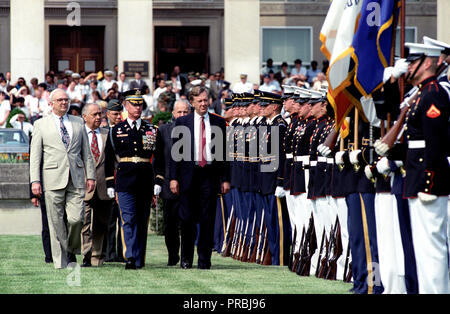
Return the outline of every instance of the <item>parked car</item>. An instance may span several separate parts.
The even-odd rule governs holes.
[[[4,128],[0,130],[0,162],[23,162],[29,160],[29,140],[27,136],[23,130],[10,128]]]

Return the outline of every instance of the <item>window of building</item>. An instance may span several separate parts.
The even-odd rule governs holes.
[[[262,38],[261,43],[262,49],[261,56],[262,65],[266,64],[267,59],[271,58],[273,60],[273,64],[278,67],[285,61],[290,67],[294,66],[294,60],[301,59],[304,66],[309,64],[312,57],[312,27],[262,27]]]
[[[417,27],[405,27],[405,42],[411,42],[416,43],[417,41]],[[400,56],[400,29],[398,26],[396,33],[396,41],[395,56]]]

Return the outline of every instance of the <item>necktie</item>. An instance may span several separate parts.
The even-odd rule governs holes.
[[[63,117],[60,117],[60,129],[63,143],[64,143],[66,150],[68,149],[70,142],[70,137],[66,128],[63,123]]]
[[[92,131],[89,132],[92,133],[91,150],[95,160],[97,162],[100,156],[100,152],[99,150],[97,137],[96,132]]]
[[[205,127],[204,118],[202,115],[200,122],[200,127],[199,146],[199,166],[203,167],[206,165],[205,150],[206,142]]]
[[[134,121],[132,122],[133,126],[132,128],[134,129],[132,130],[136,132],[137,130],[137,123],[138,122]]]

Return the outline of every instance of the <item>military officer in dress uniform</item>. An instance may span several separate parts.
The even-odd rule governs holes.
[[[164,167],[160,167],[155,161],[154,167],[150,162],[153,155],[163,154],[163,150],[156,147],[156,143],[162,143],[156,138],[161,136],[156,127],[140,118],[144,105],[143,92],[138,89],[124,93],[125,101],[125,107],[128,113],[128,118],[115,126],[112,131],[112,135],[108,140],[106,149],[107,157],[106,163],[114,163],[116,154],[120,157],[114,182],[114,173],[110,172],[106,174],[108,194],[116,193],[116,198],[119,206],[121,218],[121,232],[123,244],[123,255],[126,261],[125,269],[135,269],[144,267],[147,239],[148,221],[155,182],[162,187],[164,175]],[[163,156],[156,156],[155,160],[163,160]],[[107,169],[114,169],[114,167],[107,167]]]
[[[449,147],[443,143],[448,143],[448,124],[450,103],[448,95],[442,86],[438,83],[436,75],[437,65],[442,48],[423,44],[405,43],[410,50],[407,59],[410,64],[408,70],[409,81],[419,89],[419,96],[410,107],[406,119],[405,132],[407,143],[394,146],[388,157],[395,160],[401,157],[405,162],[405,168],[406,172],[404,197],[408,198],[410,210],[412,235],[417,266],[419,293],[449,293],[449,270],[447,235],[447,205],[450,188],[448,180],[450,173],[447,159]]]

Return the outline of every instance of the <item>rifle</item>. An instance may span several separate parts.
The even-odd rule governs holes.
[[[255,262],[259,264],[260,263],[261,255],[261,249],[260,251],[261,244],[261,240],[263,237],[264,232],[263,228],[264,216],[264,210],[263,208],[262,214],[261,223],[259,231],[259,238],[257,242],[256,254],[255,261]]]
[[[317,262],[317,266],[315,276],[318,278],[322,278],[320,277],[319,276],[320,272],[323,272],[323,257],[322,257],[324,242],[326,238],[326,235],[325,226],[322,234],[321,241],[321,242],[318,259]],[[328,241],[327,239],[326,247],[327,245],[326,250],[328,249]]]
[[[349,244],[347,249],[346,258],[344,269],[343,280],[345,282],[349,282],[351,281],[352,273],[351,266],[351,262],[349,262],[350,256],[350,244]]]
[[[301,276],[309,276],[311,263],[311,258],[317,248],[316,238],[314,224],[314,220],[312,212],[310,217],[308,229],[305,237],[305,241],[301,251],[299,265],[297,270],[297,274]]]
[[[255,234],[256,226],[256,210],[254,214],[254,215],[252,231],[250,242],[246,249],[244,249],[244,256],[243,261],[246,262],[250,262],[251,254],[251,249],[253,242],[253,238]]]
[[[225,249],[222,250],[222,256],[225,257],[229,257],[231,254],[235,232],[236,222],[236,217],[232,216],[234,217],[229,217],[232,218],[231,226],[230,227],[230,235],[227,242],[226,241],[226,245]],[[227,239],[224,239],[224,245],[226,240]]]
[[[249,222],[249,216],[247,219],[244,235],[242,241],[240,245],[240,250],[239,250],[237,258],[242,261],[244,249],[246,246],[246,240],[248,228]]]
[[[401,111],[397,120],[394,124],[386,134],[381,140],[383,142],[388,145],[389,149],[391,149],[392,148],[400,133],[403,129],[403,127],[407,113],[414,100],[418,97],[419,93],[418,94],[419,90],[416,86],[415,89],[412,93],[410,97],[404,100],[402,104],[405,104],[401,110]]]
[[[323,145],[328,147],[331,151],[333,151],[336,143],[337,142],[337,138],[339,134],[340,133],[336,131],[336,128],[332,128],[332,129],[327,136],[324,142],[323,141]]]
[[[236,251],[236,247],[239,235],[239,232],[241,224],[242,224],[240,219],[237,218],[237,226],[234,233],[233,240],[231,248],[231,257],[234,258]]]
[[[266,265],[264,266],[271,265],[272,263],[272,259],[271,261],[272,256],[270,250],[270,248],[268,244],[267,230],[267,226],[266,229],[266,233],[264,245],[265,245],[264,259],[263,257],[262,265]]]
[[[305,235],[306,231],[305,230],[305,226],[303,226],[301,240],[300,239],[299,251],[294,253],[294,260],[292,268],[293,273],[294,272],[297,270],[299,262],[300,254],[301,246],[302,248],[305,239]]]
[[[342,249],[341,230],[340,225],[338,217],[336,217],[335,229],[335,233],[334,238],[332,243],[333,249],[332,248],[333,256],[329,259],[328,264],[328,271],[325,278],[331,280],[336,280],[337,266],[337,262],[339,258],[342,254],[343,248]]]
[[[221,252],[223,255],[225,257],[230,255],[228,255],[223,254],[224,252],[225,252],[229,242],[227,242],[228,235],[229,235],[231,239],[232,235],[232,232],[234,232],[234,225],[232,226],[232,230],[230,229],[232,220],[234,223],[235,221],[235,220],[233,216],[234,208],[234,206],[232,206],[231,210],[230,215],[228,218],[225,235],[224,238]]]
[[[296,226],[295,226],[293,238],[293,241],[291,250],[289,258],[288,269],[292,271],[293,261],[294,258],[295,244],[297,233],[297,231]]]

